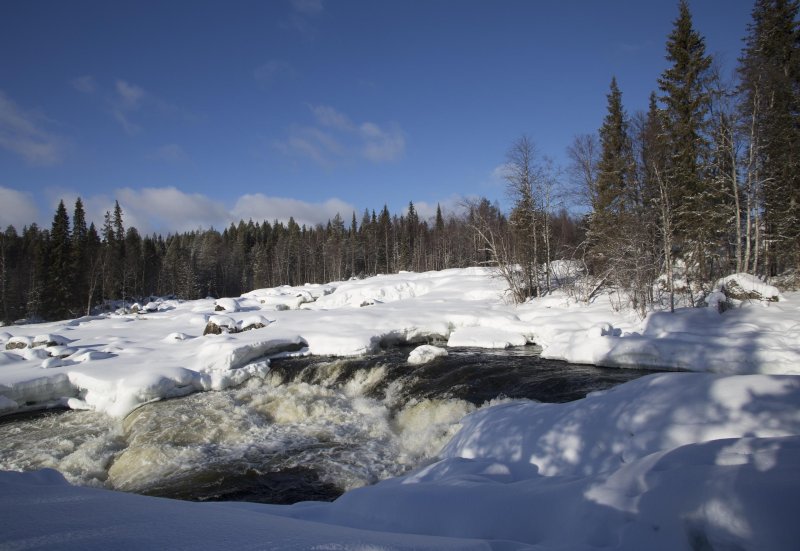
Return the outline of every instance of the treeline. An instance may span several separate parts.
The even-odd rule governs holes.
[[[607,114],[597,135],[578,136],[569,150],[573,176],[580,181],[591,207],[587,239],[581,251],[592,273],[607,285],[625,290],[633,306],[644,309],[653,301],[653,282],[661,276],[673,305],[676,288],[689,294],[706,292],[716,278],[736,270],[771,277],[800,268],[800,36],[797,0],[756,0],[735,75],[726,80],[712,56],[706,53],[703,38],[693,27],[688,5],[683,0],[666,45],[666,59],[671,63],[658,80],[658,90],[651,95],[648,111],[629,116],[623,108],[622,94],[615,79],[611,79]]]
[[[220,232],[213,229],[167,235],[141,235],[135,227],[125,228],[123,211],[119,204],[107,214],[99,231],[94,224],[87,225],[82,201],[77,199],[71,218],[62,200],[48,230],[32,224],[18,233],[12,225],[0,237],[0,314],[5,322],[22,319],[62,319],[82,315],[114,300],[141,301],[152,295],[194,299],[209,296],[236,296],[255,288],[333,281],[404,270],[421,271],[478,265],[491,260],[474,231],[476,217],[490,217],[498,227],[508,228],[508,222],[498,206],[484,199],[465,205],[463,214],[444,215],[439,207],[431,220],[420,219],[412,202],[404,214],[391,214],[386,206],[379,212],[365,211],[358,219],[354,212],[348,224],[338,214],[325,225],[300,226],[291,217],[287,223],[242,221]],[[553,220],[552,234],[566,252],[580,240],[579,222],[562,210]]]
[[[678,292],[691,304],[700,304],[717,278],[735,271],[770,277],[786,273],[800,274],[800,32],[797,21],[800,4],[795,0],[756,0],[735,77],[726,81],[713,57],[706,53],[703,37],[694,29],[687,2],[683,0],[666,45],[666,57],[670,65],[659,78],[647,111],[628,116],[616,78],[611,77],[607,113],[598,132],[576,137],[568,149],[570,176],[590,210],[585,221],[586,237],[569,255],[588,277],[581,279],[582,288],[572,289],[581,300],[589,300],[598,293],[609,291],[617,295],[620,307],[629,305],[643,314],[656,302],[663,303],[666,295],[673,310]],[[506,180],[513,206],[509,216],[510,232],[505,232],[490,219],[478,219],[476,231],[506,280],[513,297],[520,303],[552,289],[550,261],[554,258],[549,217],[557,184],[552,168],[537,155],[535,145],[523,135],[508,152]]]

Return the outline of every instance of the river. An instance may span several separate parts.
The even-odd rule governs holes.
[[[534,346],[500,350],[450,348],[448,356],[422,366],[412,366],[404,362],[411,348],[390,348],[373,355],[352,359],[309,357],[274,360],[267,376],[226,391],[200,393],[144,405],[121,421],[90,411],[58,411],[0,419],[0,470],[58,469],[74,484],[189,500],[230,500],[275,503],[335,499],[344,491],[404,473],[433,459],[444,444],[458,431],[460,418],[474,410],[503,400],[526,399],[548,402],[568,402],[649,373],[645,371],[603,368],[542,359]]]

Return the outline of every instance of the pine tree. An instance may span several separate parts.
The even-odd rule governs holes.
[[[50,233],[48,261],[48,268],[46,276],[45,299],[45,310],[43,314],[48,318],[63,319],[69,317],[70,313],[73,280],[71,248],[70,224],[67,212],[62,199],[58,206],[53,221]]]
[[[86,223],[85,213],[82,201],[79,196],[76,201],[74,207],[72,223],[73,224],[71,240],[72,295],[74,310],[80,311],[86,298],[86,294],[88,289],[88,282],[87,273],[89,272],[87,250],[88,229]]]
[[[705,258],[711,231],[708,226],[707,214],[715,207],[716,198],[702,170],[703,161],[708,155],[708,144],[706,134],[709,105],[708,85],[712,60],[705,52],[704,40],[692,26],[692,20],[686,0],[680,0],[679,13],[667,42],[667,59],[672,64],[661,76],[658,81],[664,108],[663,122],[669,158],[664,176],[672,195],[671,200],[675,214],[677,234],[685,244],[684,252],[692,256],[697,274],[702,278],[706,276]]]
[[[745,119],[752,121],[751,149],[754,153],[749,174],[763,190],[764,210],[766,225],[766,242],[772,245],[769,255],[769,272],[775,273],[791,266],[800,268],[800,31],[798,27],[800,4],[797,0],[757,0],[753,9],[739,70],[743,95],[742,109]]]
[[[615,78],[612,79],[608,96],[607,113],[600,131],[601,155],[598,165],[598,175],[596,187],[596,195],[593,206],[596,213],[609,214],[619,214],[630,209],[633,162],[632,158],[631,141],[629,136],[628,121],[622,105],[622,97]]]

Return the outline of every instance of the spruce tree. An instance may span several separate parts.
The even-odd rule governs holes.
[[[45,316],[54,319],[63,319],[69,317],[72,304],[73,262],[72,264],[71,247],[70,224],[67,212],[62,199],[59,204],[51,226],[48,255],[48,268],[46,276],[45,299]]]
[[[599,131],[601,146],[601,155],[598,165],[598,175],[594,200],[594,209],[596,213],[609,214],[618,214],[630,209],[631,182],[633,167],[631,144],[628,127],[628,122],[622,104],[622,97],[615,78],[611,78],[610,91],[607,97],[607,114]]]
[[[664,105],[663,122],[669,157],[664,177],[668,180],[668,188],[672,195],[670,199],[675,213],[678,242],[683,242],[686,255],[693,258],[695,271],[701,278],[707,276],[705,262],[710,232],[706,216],[715,206],[715,197],[703,172],[703,162],[708,154],[708,143],[706,137],[709,107],[708,87],[712,58],[706,54],[704,40],[692,26],[692,20],[686,0],[680,0],[679,13],[667,42],[667,59],[672,65],[659,77],[660,98]]]
[[[88,271],[89,273],[87,250],[88,230],[82,201],[79,196],[76,201],[74,207],[72,223],[71,245],[72,289],[72,295],[74,310],[81,311],[85,299],[88,287]]]
[[[756,166],[751,168],[751,174],[762,187],[766,225],[770,272],[775,273],[792,266],[800,268],[800,32],[797,19],[800,12],[800,3],[796,0],[757,0],[754,6],[739,70],[743,100],[742,109],[744,118],[753,123],[750,138],[755,157]]]

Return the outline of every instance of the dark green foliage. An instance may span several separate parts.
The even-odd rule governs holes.
[[[69,218],[64,203],[60,200],[52,225],[49,237],[47,269],[45,275],[45,295],[44,299],[45,307],[48,316],[57,319],[62,319],[70,317],[71,312],[73,284],[73,260],[71,252],[71,239]]]
[[[212,229],[179,234],[143,236],[133,226],[124,230],[122,243],[117,240],[119,227],[124,228],[123,210],[115,208],[117,215],[107,213],[100,235],[92,223],[87,230],[82,204],[76,203],[78,225],[70,232],[65,209],[59,208],[51,232],[42,231],[35,225],[26,228],[21,236],[11,226],[0,237],[0,312],[6,322],[26,317],[51,319],[84,314],[107,301],[148,301],[150,296],[174,295],[188,300],[209,296],[237,296],[254,288],[332,281],[402,269],[419,271],[476,265],[486,260],[484,251],[475,241],[467,217],[445,216],[440,209],[432,224],[422,219],[412,203],[404,216],[393,216],[386,205],[378,215],[366,210],[359,225],[353,216],[348,229],[339,215],[325,225],[301,226],[291,217],[287,223],[242,221],[220,232]],[[50,290],[65,280],[53,277],[51,258],[62,256],[67,251],[68,290],[57,295]],[[575,223],[567,216],[555,234],[574,235]],[[505,232],[508,228],[500,211],[485,201]],[[67,235],[66,250],[63,244],[63,235]]]
[[[752,138],[757,152],[756,160],[759,180],[763,188],[763,203],[768,244],[769,270],[773,274],[790,267],[800,268],[800,32],[797,21],[800,5],[796,0],[756,0],[739,68],[743,99],[741,107],[744,120],[754,121]]]

